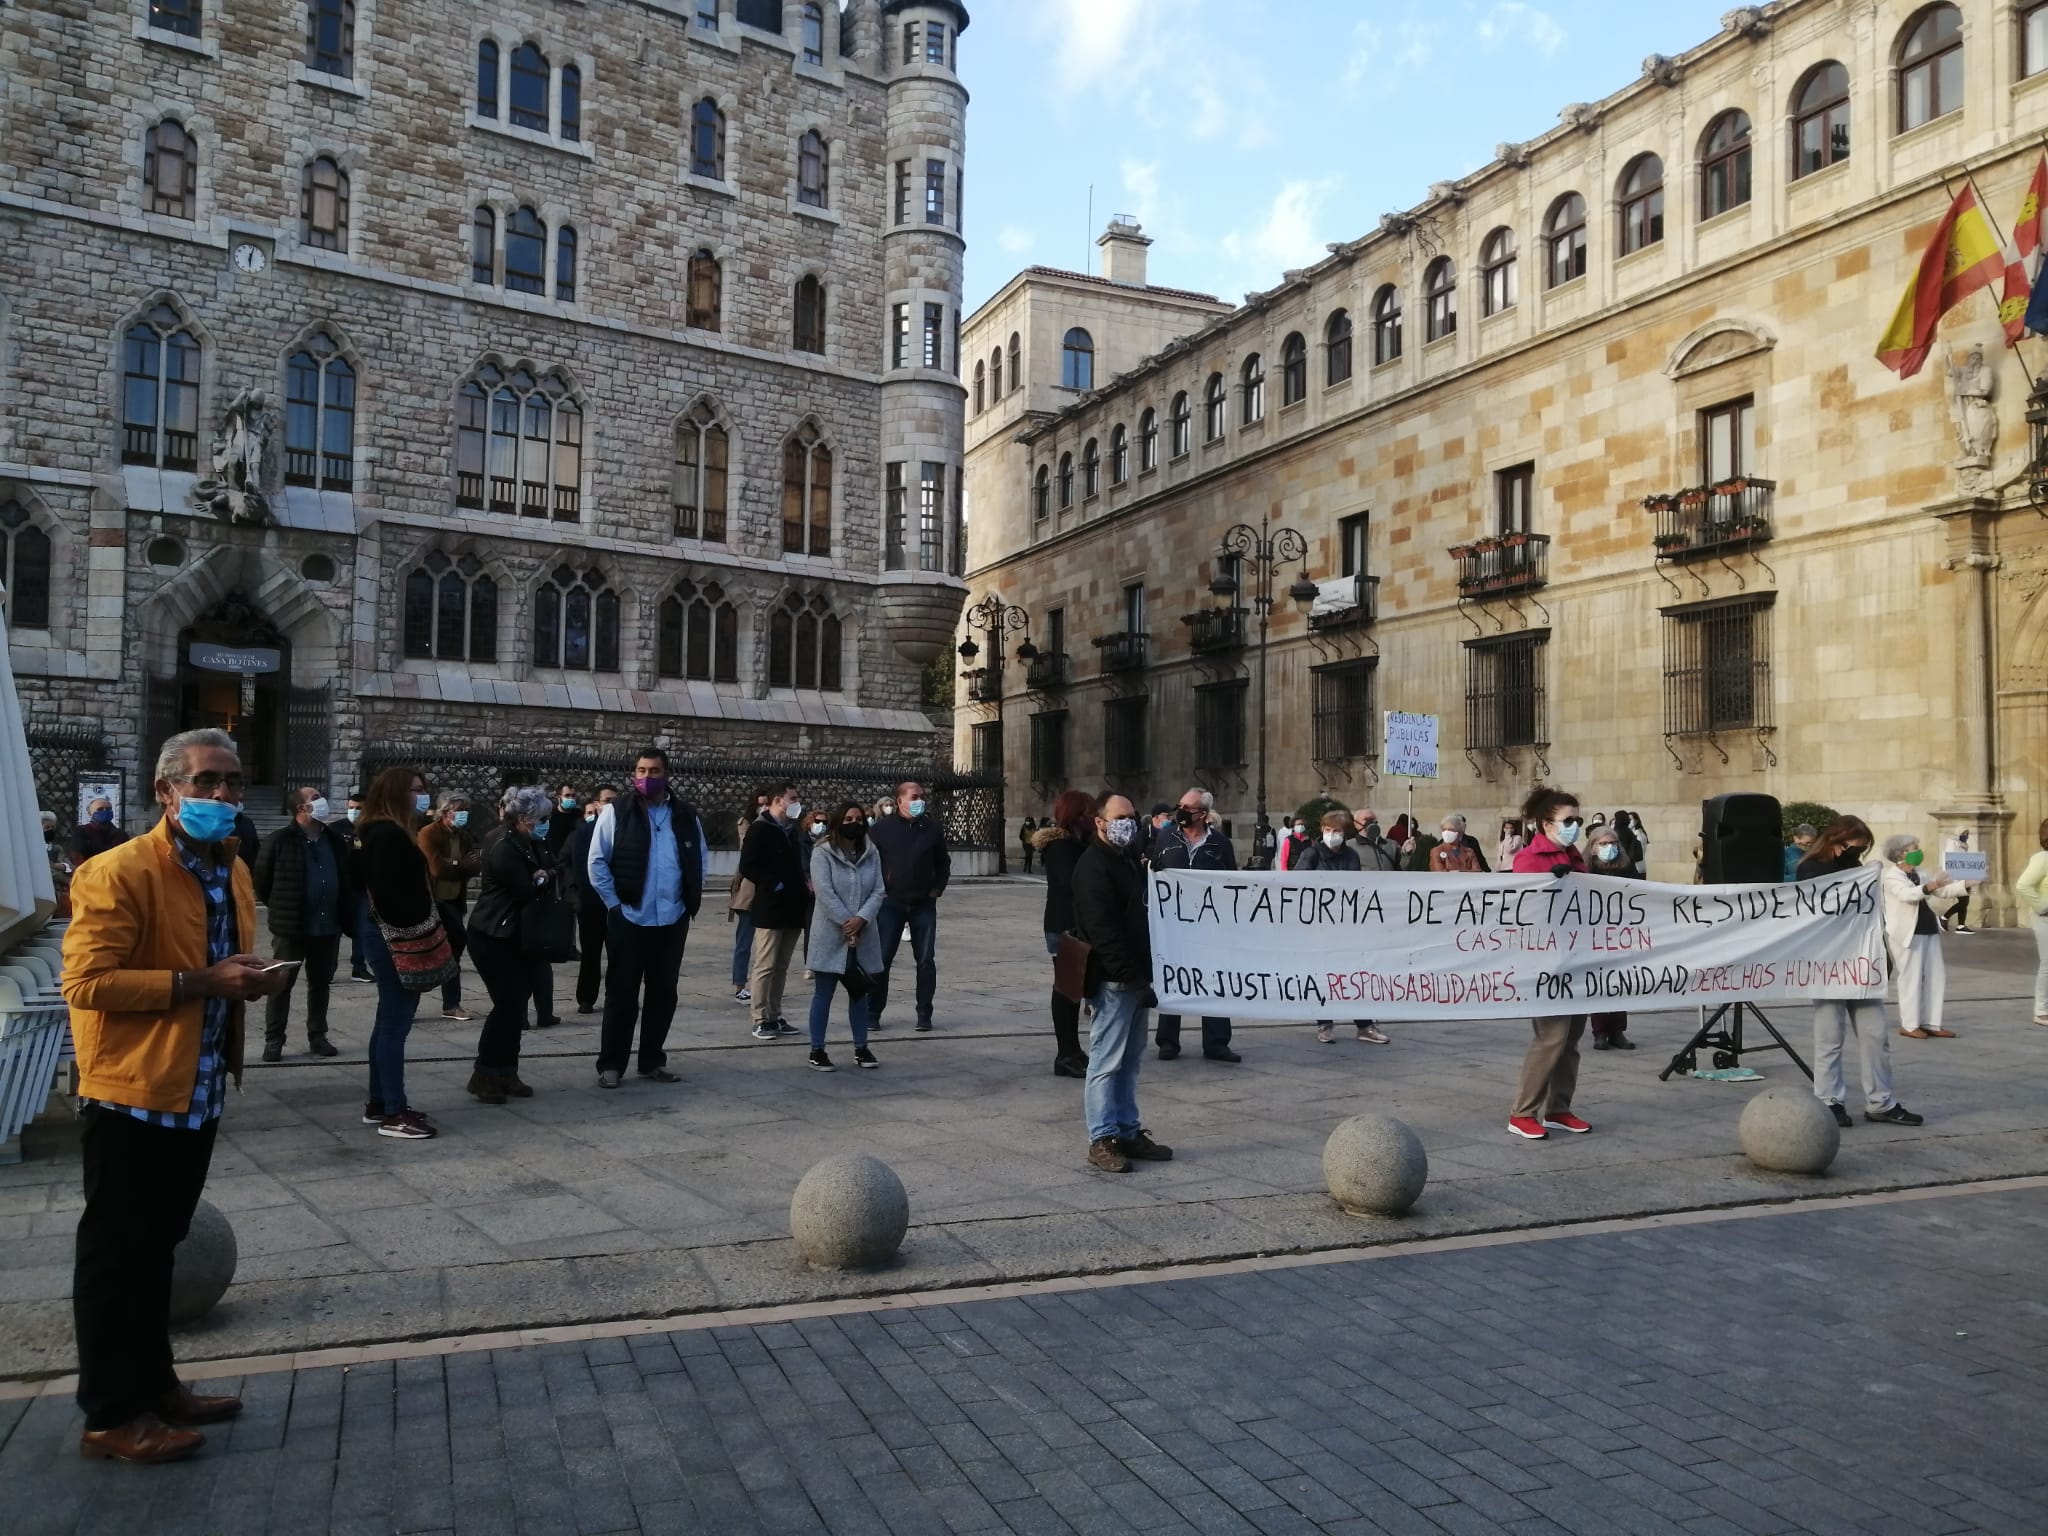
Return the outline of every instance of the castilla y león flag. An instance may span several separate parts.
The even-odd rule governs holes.
[[[1876,352],[1877,360],[1906,379],[1920,371],[1932,349],[1936,326],[1941,316],[1969,295],[2007,275],[2010,260],[1979,203],[1973,186],[1962,188],[1938,224]]]

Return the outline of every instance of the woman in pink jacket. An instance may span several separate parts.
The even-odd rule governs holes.
[[[1525,1058],[1508,1127],[1510,1133],[1529,1140],[1545,1140],[1550,1129],[1583,1134],[1592,1128],[1571,1111],[1580,1057],[1579,1044],[1588,1022],[1584,1014],[1533,1018],[1534,1039]],[[1557,876],[1586,871],[1585,861],[1577,846],[1585,825],[1577,800],[1565,791],[1538,784],[1524,803],[1521,816],[1533,832],[1527,845],[1514,855],[1513,867],[1515,874]]]

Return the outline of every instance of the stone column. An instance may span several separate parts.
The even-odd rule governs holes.
[[[2001,792],[1997,765],[1993,574],[2002,563],[1995,549],[1999,507],[1995,497],[1968,495],[1932,504],[1925,509],[1943,525],[1946,552],[1941,567],[1956,574],[1950,628],[1956,639],[1956,669],[1953,695],[1957,767],[1956,790],[1949,803],[1929,808],[1944,837],[1968,829],[1972,847],[1989,855],[1988,877],[1972,898],[1972,926],[2012,926],[2016,918],[2005,854],[2006,833],[2013,816]],[[1930,863],[1939,862],[1939,849],[1928,849]]]

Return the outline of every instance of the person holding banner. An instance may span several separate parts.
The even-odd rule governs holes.
[[[2039,851],[2033,854],[2014,886],[2017,897],[2032,926],[2037,947],[2037,969],[2034,991],[2033,1024],[2048,1027],[2048,820],[2044,820],[2038,829]]]
[[[1841,1058],[1848,1034],[1857,1036],[1866,1095],[1866,1120],[1918,1127],[1924,1118],[1908,1111],[1896,1099],[1892,1083],[1886,1014],[1881,999],[1852,1001],[1822,1001],[1814,1004],[1814,1090],[1840,1127],[1849,1128],[1855,1123],[1843,1104],[1847,1093]],[[1843,816],[1822,829],[1796,870],[1796,880],[1805,881],[1856,868],[1873,843],[1873,833],[1859,817]]]
[[[1143,1055],[1145,1014],[1151,999],[1152,960],[1144,881],[1128,850],[1138,841],[1140,823],[1131,800],[1119,794],[1106,793],[1095,807],[1093,838],[1074,869],[1072,892],[1075,937],[1090,948],[1085,989],[1093,1014],[1084,1105],[1089,1137],[1088,1163],[1102,1172],[1129,1172],[1132,1160],[1170,1161],[1171,1150],[1156,1143],[1141,1126],[1134,1090]]]
[[[1640,872],[1623,840],[1621,817],[1618,813],[1615,821],[1596,830],[1590,835],[1586,852],[1588,873],[1626,879],[1640,878]],[[1595,1050],[1634,1050],[1636,1045],[1626,1035],[1628,1016],[1625,1012],[1603,1012],[1589,1015],[1589,1024]]]
[[[1466,818],[1452,812],[1441,820],[1439,839],[1429,852],[1428,869],[1434,873],[1487,873],[1487,866],[1477,846],[1468,838]]]
[[[1153,869],[1189,869],[1233,871],[1237,868],[1231,843],[1215,824],[1212,793],[1198,787],[1185,791],[1169,825],[1158,834],[1150,862]],[[1212,1062],[1239,1063],[1242,1056],[1231,1049],[1231,1021],[1228,1017],[1204,1016],[1201,1021],[1204,1057]],[[1156,1042],[1161,1060],[1173,1060],[1180,1054],[1181,1014],[1159,1014],[1156,1026]]]
[[[1923,883],[1918,871],[1924,857],[1918,838],[1908,834],[1896,834],[1886,839],[1881,883],[1887,944],[1897,982],[1901,1035],[1910,1038],[1953,1038],[1955,1033],[1942,1026],[1945,995],[1945,963],[1939,941],[1940,925],[1927,901],[1955,883],[1941,874]]]
[[[1351,821],[1349,813],[1342,810],[1331,810],[1322,816],[1320,840],[1299,856],[1292,869],[1301,872],[1326,871],[1359,872],[1362,865],[1357,850],[1347,842]],[[1364,1043],[1386,1044],[1389,1038],[1370,1020],[1355,1019],[1356,1038]],[[1326,1044],[1334,1042],[1334,1020],[1318,1019],[1317,1024],[1317,1041]]]
[[[1579,1043],[1588,1024],[1586,1014],[1537,1017],[1532,1020],[1534,1039],[1525,1057],[1508,1126],[1510,1133],[1529,1140],[1546,1139],[1550,1128],[1583,1135],[1592,1127],[1571,1111],[1580,1061]],[[1586,862],[1577,847],[1584,825],[1577,800],[1564,791],[1537,784],[1523,805],[1522,821],[1535,830],[1528,844],[1513,855],[1514,873],[1560,876],[1585,872]]]

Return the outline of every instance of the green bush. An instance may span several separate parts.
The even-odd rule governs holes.
[[[1303,803],[1294,814],[1292,820],[1301,820],[1306,822],[1312,833],[1320,827],[1322,816],[1331,811],[1342,811],[1350,814],[1352,808],[1340,801],[1326,795],[1313,798]]]
[[[1781,807],[1781,841],[1789,847],[1794,829],[1802,824],[1811,824],[1818,832],[1839,818],[1839,813],[1830,806],[1817,802],[1786,802]]]

